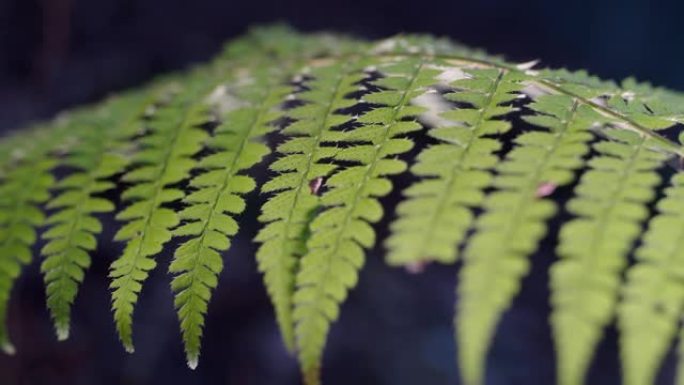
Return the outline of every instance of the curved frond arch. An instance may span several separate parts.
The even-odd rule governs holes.
[[[382,260],[411,274],[430,274],[429,262],[437,262],[457,276],[454,326],[460,376],[466,385],[484,385],[488,371],[487,360],[501,321],[523,286],[532,262],[542,257],[549,263],[550,318],[559,385],[580,385],[596,381],[586,376],[606,327],[617,321],[624,384],[652,385],[672,343],[679,344],[680,367],[684,367],[681,320],[684,315],[682,275],[684,119],[684,94],[631,80],[606,81],[582,71],[542,69],[537,62],[517,63],[429,35],[401,35],[373,42],[327,33],[301,34],[282,25],[253,29],[244,37],[229,43],[214,60],[186,71],[161,76],[145,85],[0,137],[0,345],[7,354],[15,351],[8,326],[11,293],[19,276],[40,249],[46,304],[59,340],[67,339],[80,284],[86,279],[111,215],[121,223],[115,237],[123,248],[109,270],[114,326],[126,350],[133,352],[134,312],[146,281],[159,262],[169,263],[168,278],[188,367],[197,367],[212,295],[220,283],[231,244],[254,238],[257,263],[285,346],[297,361],[306,385],[322,384],[321,370],[328,335],[369,254],[383,250]],[[260,207],[258,218],[245,218],[247,207]],[[250,258],[241,251],[230,258]]]

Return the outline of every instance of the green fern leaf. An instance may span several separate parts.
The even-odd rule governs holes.
[[[502,146],[497,140],[487,137],[509,131],[511,124],[499,118],[516,109],[504,105],[514,100],[521,88],[521,74],[493,69],[469,69],[467,78],[457,80],[450,85],[457,91],[446,95],[447,99],[455,102],[468,103],[473,108],[461,108],[442,113],[442,117],[454,123],[432,129],[427,133],[441,142],[424,150],[417,157],[417,164],[412,167],[412,173],[424,179],[406,189],[403,195],[407,197],[398,207],[399,218],[391,224],[392,234],[386,242],[388,249],[387,261],[393,265],[403,265],[429,260],[451,263],[457,258],[457,247],[463,239],[474,217],[468,207],[480,205],[484,197],[483,189],[491,182],[490,170],[498,161],[494,153]]]
[[[329,137],[322,140],[351,145],[334,154],[334,160],[357,163],[333,174],[324,184],[330,188],[321,198],[322,211],[310,224],[311,235],[306,244],[307,250],[301,261],[301,266],[296,278],[297,288],[294,298],[297,344],[300,363],[306,384],[318,384],[320,363],[325,341],[331,322],[337,319],[339,311],[339,303],[345,299],[348,290],[356,285],[358,272],[364,261],[364,248],[371,248],[375,242],[375,232],[369,224],[379,221],[384,213],[377,199],[391,192],[392,186],[387,177],[405,171],[406,163],[392,157],[410,150],[414,144],[409,140],[398,136],[421,129],[421,125],[415,121],[415,117],[423,112],[424,108],[410,105],[411,100],[425,92],[425,88],[434,83],[433,77],[439,72],[427,68],[422,60],[416,59],[385,64],[378,70],[385,76],[373,83],[384,90],[367,96],[365,100],[385,104],[355,119],[361,125],[347,131],[331,131]]]
[[[291,88],[276,83],[282,79],[279,71],[257,71],[252,77],[252,81],[242,87],[237,93],[241,102],[249,105],[228,112],[206,146],[216,151],[201,160],[197,167],[203,171],[191,180],[190,185],[196,189],[183,199],[189,205],[178,214],[185,223],[173,231],[176,236],[192,237],[179,246],[168,271],[175,275],[172,284],[187,356],[188,365],[193,369],[197,366],[203,325],[211,290],[217,286],[217,277],[224,267],[220,253],[230,247],[230,238],[237,233],[238,225],[233,216],[241,213],[245,206],[243,195],[253,190],[256,184],[251,177],[240,174],[260,162],[271,150],[259,141],[267,134],[275,129],[273,122],[282,116],[282,111],[275,111]]]
[[[547,240],[556,242],[559,259],[551,268],[552,327],[558,352],[557,369],[559,385],[581,385],[605,326],[617,315],[626,385],[651,385],[678,329],[684,308],[680,245],[684,223],[684,180],[681,170],[684,146],[670,139],[684,121],[684,95],[630,79],[619,83],[602,80],[583,71],[533,69],[534,63],[517,64],[428,35],[400,35],[373,44],[331,34],[302,34],[282,26],[259,28],[227,45],[217,58],[190,71],[161,76],[139,90],[66,113],[54,120],[0,138],[0,346],[12,353],[7,321],[10,292],[24,265],[30,262],[39,227],[44,227],[43,265],[48,307],[60,340],[68,335],[71,309],[102,230],[98,214],[118,209],[101,194],[115,187],[123,189],[124,207],[115,214],[123,224],[115,239],[125,242],[123,253],[111,266],[112,305],[116,327],[125,348],[131,352],[134,307],[159,254],[173,237],[179,243],[168,269],[188,365],[197,366],[208,306],[223,267],[222,255],[238,235],[241,215],[256,184],[249,171],[270,152],[265,136],[278,152],[269,168],[275,175],[260,188],[268,196],[261,209],[257,258],[286,348],[296,354],[307,385],[320,385],[320,368],[327,335],[376,240],[375,224],[385,215],[382,199],[394,190],[390,178],[409,169],[415,182],[404,191],[386,241],[388,265],[418,266],[429,260],[453,265],[462,256],[455,323],[461,373],[466,385],[483,383],[487,353],[502,315],[510,306],[541,239],[545,237],[552,217],[564,222]],[[669,185],[655,215],[649,211],[662,177]],[[562,215],[556,216],[558,199],[572,193]],[[636,264],[620,277],[636,244]],[[518,109],[535,128],[516,124]],[[415,143],[428,143],[414,160],[411,150]],[[680,358],[677,382],[684,385],[684,359]],[[584,176],[570,189],[580,171]],[[51,174],[64,175],[58,183]],[[40,207],[50,210],[47,220]]]
[[[644,206],[654,198],[654,188],[661,181],[654,169],[662,165],[667,155],[652,148],[647,136],[624,130],[612,130],[605,132],[611,140],[597,143],[594,148],[600,155],[590,161],[591,170],[584,175],[575,191],[576,197],[569,202],[567,209],[578,217],[563,225],[560,232],[560,242],[556,252],[563,258],[551,267],[551,282],[553,311],[551,317],[558,358],[558,380],[561,385],[576,385],[581,384],[603,329],[613,318],[620,282],[620,274],[626,263],[626,256],[641,231],[641,222],[650,214]]]
[[[517,145],[497,167],[498,176],[492,181],[496,191],[487,196],[483,205],[485,212],[475,223],[475,233],[466,248],[459,282],[456,323],[460,366],[464,382],[469,385],[482,383],[486,354],[501,316],[519,290],[521,278],[528,272],[529,262],[526,257],[535,251],[538,243],[546,232],[545,221],[557,211],[553,200],[543,198],[548,195],[544,186],[562,186],[574,181],[574,170],[583,166],[582,157],[588,150],[587,143],[592,136],[587,130],[601,118],[591,110],[570,97],[558,95],[546,95],[529,105],[537,114],[524,118],[529,122],[548,130],[523,133],[515,139]]]
[[[357,103],[352,99],[345,99],[346,95],[359,89],[355,84],[364,77],[358,73],[359,63],[338,63],[313,69],[309,75],[314,78],[306,83],[309,90],[297,94],[297,99],[306,103],[289,111],[287,116],[297,120],[281,131],[288,139],[277,148],[280,158],[270,165],[270,170],[280,173],[261,188],[263,193],[276,192],[264,203],[259,220],[266,224],[255,239],[262,244],[257,253],[259,268],[264,274],[264,280],[274,306],[280,330],[286,347],[294,352],[295,340],[292,312],[295,276],[298,260],[305,251],[305,237],[309,219],[319,204],[319,198],[310,187],[311,182],[319,178],[327,177],[336,167],[322,161],[335,155],[336,148],[322,146],[323,140],[333,127],[346,123],[352,117],[338,113],[340,109],[347,108]]]
[[[177,213],[163,205],[183,199],[185,192],[172,186],[186,179],[197,161],[190,158],[200,150],[207,134],[198,126],[210,120],[208,108],[203,98],[207,92],[202,78],[196,84],[191,82],[183,90],[157,109],[150,124],[150,133],[139,140],[142,148],[133,158],[134,169],[123,176],[122,180],[133,184],[123,194],[122,199],[133,203],[117,214],[117,219],[127,222],[114,237],[119,241],[127,241],[122,255],[112,263],[110,272],[114,317],[119,337],[128,352],[134,351],[132,340],[132,319],[133,311],[143,284],[149,273],[156,265],[154,257],[172,237],[171,229],[180,223]]]
[[[55,160],[48,157],[44,158],[37,154],[32,154],[27,160],[10,171],[5,176],[0,187],[0,336],[0,347],[8,354],[14,353],[14,348],[10,341],[7,325],[7,312],[12,286],[20,274],[22,266],[31,262],[32,258],[31,246],[35,243],[37,237],[35,229],[43,224],[46,218],[38,206],[49,199],[49,190],[55,181],[50,171],[56,164]]]
[[[684,287],[680,278],[684,275],[682,267],[684,243],[684,173],[673,176],[670,187],[666,191],[666,196],[658,204],[659,214],[650,221],[648,230],[643,238],[644,242],[636,252],[638,263],[629,269],[627,275],[627,283],[623,287],[624,299],[619,306],[619,323],[621,334],[621,352],[624,376],[626,385],[646,385],[654,383],[659,364],[663,359],[677,333],[678,322],[684,310]]]
[[[90,254],[96,247],[96,237],[102,230],[102,224],[93,214],[114,211],[114,203],[96,196],[116,186],[111,182],[107,181],[110,177],[123,171],[128,163],[128,159],[121,152],[128,147],[128,140],[140,130],[140,118],[146,112],[139,107],[147,108],[145,93],[141,93],[122,98],[114,99],[105,105],[106,110],[80,123],[83,127],[73,127],[83,133],[79,135],[79,145],[74,147],[63,163],[77,170],[59,182],[56,187],[61,192],[47,203],[48,209],[58,209],[46,220],[50,227],[42,236],[49,240],[42,250],[42,254],[46,257],[41,266],[45,278],[47,305],[53,318],[58,339],[63,340],[69,336],[70,310],[78,291],[78,284],[84,279],[84,269],[88,268],[91,262]]]

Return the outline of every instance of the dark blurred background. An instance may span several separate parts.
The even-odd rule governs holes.
[[[49,118],[62,109],[97,100],[115,91],[136,86],[157,74],[186,67],[209,58],[220,50],[224,41],[244,33],[250,25],[282,21],[304,31],[326,30],[347,32],[361,37],[378,38],[401,32],[425,32],[443,36],[521,61],[540,58],[546,66],[585,69],[606,78],[619,79],[632,75],[655,84],[684,90],[683,2],[638,0],[602,1],[421,0],[410,3],[393,0],[362,1],[284,0],[257,1],[197,0],[0,0],[0,133],[38,119]],[[286,385],[299,383],[296,364],[282,349],[271,310],[253,260],[256,207],[245,213],[248,223],[226,258],[226,269],[210,306],[200,367],[194,372],[186,368],[167,278],[168,255],[159,256],[160,266],[147,283],[136,314],[134,355],[125,354],[116,338],[109,309],[106,272],[122,245],[109,242],[112,233],[105,234],[75,305],[72,338],[65,343],[56,342],[45,306],[42,283],[36,262],[28,268],[15,289],[10,311],[10,329],[19,352],[14,357],[0,356],[0,385],[31,384],[223,384]],[[332,333],[326,353],[324,376],[327,384],[382,384],[403,385],[458,384],[451,325],[456,275],[453,267],[429,266],[423,274],[414,275],[382,266],[382,249],[375,248]],[[546,268],[553,258],[553,244],[548,238],[534,258],[535,266],[512,310],[506,314],[489,357],[488,385],[553,384],[554,364],[548,321]],[[589,384],[619,384],[615,331],[611,329],[599,350],[590,374]],[[660,380],[664,385],[672,382],[673,357],[669,358]],[[385,232],[385,221],[378,229]]]

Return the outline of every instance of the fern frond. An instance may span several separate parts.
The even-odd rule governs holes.
[[[115,240],[127,242],[122,255],[112,263],[110,270],[113,312],[117,330],[126,351],[133,352],[132,333],[132,318],[134,307],[148,274],[156,265],[154,257],[172,237],[171,229],[180,223],[179,214],[163,205],[178,201],[184,197],[184,191],[172,186],[187,178],[196,161],[191,157],[201,149],[207,134],[198,126],[210,120],[209,110],[203,98],[208,91],[202,79],[188,85],[162,106],[158,107],[151,121],[149,134],[139,139],[142,149],[131,159],[135,168],[123,176],[121,180],[133,184],[122,194],[122,199],[131,203],[117,215],[117,219],[127,223],[116,233]]]
[[[49,171],[57,164],[53,158],[34,154],[6,174],[0,187],[0,347],[8,354],[14,353],[14,348],[10,340],[7,328],[7,313],[11,291],[14,283],[21,271],[23,265],[30,263],[32,259],[31,247],[37,240],[36,228],[42,226],[46,218],[39,206],[50,198],[49,190],[56,181]]]
[[[648,230],[644,235],[642,244],[636,252],[638,263],[627,271],[627,282],[623,287],[623,299],[618,308],[618,319],[621,335],[621,354],[625,385],[646,385],[654,383],[659,364],[663,359],[677,333],[678,322],[684,310],[684,285],[681,280],[684,275],[684,208],[684,174],[678,173],[671,180],[671,185],[666,191],[666,196],[658,204],[659,214],[649,222]]]
[[[283,25],[256,29],[227,45],[218,57],[189,71],[163,75],[137,90],[65,113],[52,121],[0,137],[0,346],[13,352],[6,321],[10,294],[23,266],[31,260],[40,226],[47,243],[42,249],[47,303],[59,339],[67,338],[72,307],[102,230],[99,213],[114,211],[122,226],[114,238],[123,242],[123,252],[110,268],[113,318],[125,350],[133,351],[132,318],[143,285],[169,240],[179,242],[168,270],[188,366],[197,366],[209,302],[223,269],[222,255],[237,238],[241,215],[256,184],[251,169],[271,152],[266,140],[277,150],[269,169],[274,175],[259,187],[266,197],[259,216],[257,264],[270,298],[285,346],[296,355],[307,385],[320,385],[320,368],[327,336],[377,237],[374,227],[384,215],[383,200],[394,201],[392,177],[411,168],[408,180],[417,180],[403,192],[385,245],[388,265],[420,266],[424,260],[452,264],[462,257],[455,324],[461,374],[466,385],[483,384],[487,353],[502,315],[509,308],[542,238],[557,242],[558,261],[551,266],[552,325],[558,358],[559,385],[581,385],[603,330],[617,313],[626,385],[651,385],[677,331],[684,338],[680,323],[684,310],[683,239],[684,235],[684,133],[684,95],[628,79],[618,84],[583,72],[537,69],[535,62],[518,64],[429,35],[400,35],[374,43],[332,34],[301,34]],[[650,207],[663,177],[669,185],[653,216]],[[621,283],[621,274],[635,245],[636,264]],[[123,189],[120,210],[103,193]],[[684,343],[680,342],[679,383],[684,385]],[[548,224],[566,195],[571,195],[553,226]],[[416,143],[423,145],[414,162],[412,149]],[[560,221],[559,234],[545,234]],[[530,125],[518,124],[517,110]],[[642,243],[637,242],[649,218]],[[49,218],[40,210],[46,202]]]
[[[262,193],[276,193],[263,204],[259,220],[266,224],[256,237],[256,241],[262,243],[257,252],[258,268],[264,275],[264,280],[275,309],[277,321],[285,344],[290,351],[294,351],[295,343],[294,325],[292,315],[295,273],[299,258],[305,251],[305,237],[310,217],[319,205],[319,198],[310,187],[311,181],[327,177],[337,166],[323,161],[336,154],[337,148],[322,145],[330,130],[351,120],[351,116],[342,114],[338,111],[356,104],[356,100],[344,98],[347,94],[359,90],[357,83],[363,78],[358,63],[337,63],[313,69],[309,75],[314,78],[306,83],[307,90],[297,94],[297,99],[305,104],[288,111],[288,116],[296,121],[281,131],[288,139],[276,149],[281,157],[270,165],[270,169],[279,174],[261,187]]]
[[[95,214],[113,211],[115,207],[111,201],[96,196],[116,186],[107,179],[122,172],[128,163],[128,159],[122,152],[127,148],[129,139],[142,129],[141,117],[145,114],[147,95],[140,93],[121,98],[112,99],[103,109],[89,119],[80,122],[72,128],[83,132],[78,137],[79,145],[73,147],[62,164],[77,170],[58,182],[56,187],[60,192],[48,202],[47,208],[57,210],[46,220],[49,227],[42,237],[49,240],[41,252],[45,259],[41,266],[46,286],[47,306],[53,318],[58,340],[68,339],[70,322],[70,310],[78,291],[78,285],[83,281],[85,269],[89,268],[91,261],[90,253],[96,248],[97,242],[96,237],[102,230],[102,225]]]
[[[620,274],[626,263],[626,256],[634,242],[641,232],[641,223],[649,214],[645,205],[654,198],[654,188],[661,181],[655,169],[662,165],[668,155],[651,148],[646,136],[623,130],[610,130],[605,133],[612,140],[598,142],[593,148],[600,154],[589,162],[590,170],[582,178],[575,191],[576,197],[569,201],[567,210],[578,217],[564,224],[560,231],[560,240],[557,252],[562,259],[554,264],[550,269],[553,309],[551,317],[558,358],[558,380],[561,385],[576,385],[581,384],[603,329],[612,319],[621,279]]]
[[[486,354],[499,320],[519,290],[520,281],[529,269],[528,256],[536,250],[539,242],[546,233],[545,223],[556,211],[556,204],[546,196],[545,186],[562,186],[574,181],[574,171],[583,165],[582,157],[588,150],[587,142],[592,138],[588,128],[601,119],[598,115],[572,98],[560,95],[542,96],[529,106],[537,113],[524,119],[547,130],[526,132],[515,138],[516,146],[496,168],[498,174],[492,183],[496,190],[487,196],[483,205],[485,212],[475,223],[475,233],[467,245],[459,281],[456,323],[460,367],[465,384],[482,384]]]
[[[378,70],[385,76],[373,83],[384,90],[363,97],[367,101],[384,105],[359,117],[356,121],[361,126],[345,131],[332,131],[330,137],[323,140],[348,145],[333,155],[336,161],[356,163],[334,174],[323,184],[330,189],[321,196],[322,210],[310,224],[311,235],[306,244],[307,250],[303,257],[296,280],[297,288],[294,298],[297,345],[300,363],[306,384],[318,384],[321,357],[330,325],[338,316],[340,303],[345,299],[348,290],[356,284],[359,270],[364,262],[364,249],[372,247],[375,242],[375,232],[370,224],[379,221],[383,215],[383,209],[377,200],[391,191],[392,185],[387,176],[398,174],[406,169],[405,162],[391,157],[410,151],[414,142],[399,136],[418,130],[422,127],[415,119],[425,108],[409,104],[414,98],[424,93],[438,71],[426,68],[424,60],[416,59],[385,64]]]
[[[206,145],[215,152],[203,158],[197,167],[203,171],[189,182],[195,190],[182,200],[189,205],[178,214],[185,223],[173,231],[175,236],[191,236],[176,251],[168,272],[175,275],[172,284],[189,367],[194,369],[198,362],[204,317],[212,290],[217,284],[217,277],[224,267],[220,253],[230,248],[230,238],[238,232],[238,223],[232,218],[244,211],[245,205],[243,195],[253,190],[256,185],[252,177],[241,174],[262,160],[271,150],[259,141],[277,127],[271,123],[283,116],[283,112],[274,109],[282,103],[291,87],[281,85],[282,75],[280,71],[257,71],[250,81],[236,92],[241,102],[248,105],[229,112]]]
[[[467,104],[471,107],[451,110],[440,116],[454,123],[432,129],[427,133],[441,142],[422,151],[411,171],[423,179],[406,189],[403,194],[407,199],[401,202],[396,210],[399,216],[391,225],[392,235],[385,241],[388,248],[387,261],[393,265],[403,265],[429,260],[434,260],[446,263],[454,262],[457,257],[457,248],[471,224],[473,217],[469,207],[480,205],[484,197],[483,189],[490,184],[492,167],[499,161],[493,153],[500,149],[501,143],[490,136],[506,132],[512,127],[510,123],[500,118],[516,109],[506,104],[514,100],[522,87],[520,80],[525,77],[520,74],[494,69],[469,69],[466,78],[457,80],[451,84],[455,91],[446,95],[447,100]]]

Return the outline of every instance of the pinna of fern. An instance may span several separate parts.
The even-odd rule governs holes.
[[[650,220],[642,245],[636,250],[637,263],[629,272],[626,283],[623,287],[624,299],[618,310],[618,323],[621,330],[621,354],[626,385],[654,383],[659,364],[664,358],[670,345],[677,334],[678,319],[682,312],[684,304],[684,288],[680,280],[682,264],[676,262],[683,257],[680,245],[684,238],[680,233],[684,230],[680,222],[684,220],[684,203],[682,185],[684,174],[674,175],[666,191],[666,197],[659,202],[658,207],[659,214]]]
[[[24,137],[22,141],[8,142],[15,145],[7,149],[12,154],[6,158],[1,168],[3,172],[0,176],[0,346],[5,353],[12,354],[16,351],[10,339],[7,323],[8,311],[11,291],[24,266],[32,262],[33,257],[31,248],[38,238],[37,229],[45,224],[46,216],[40,208],[50,197],[50,189],[55,185],[55,178],[50,171],[58,165],[57,153],[63,151],[73,143],[74,136],[71,131],[72,123],[70,119],[58,121],[48,132],[45,127],[36,127]],[[15,139],[22,137],[16,133]]]
[[[127,242],[123,253],[111,266],[112,305],[116,326],[121,340],[127,351],[133,351],[132,333],[133,311],[143,284],[151,270],[157,266],[153,257],[162,251],[163,245],[172,239],[172,229],[180,223],[179,214],[163,205],[182,199],[185,195],[184,191],[171,186],[188,178],[196,162],[191,156],[200,151],[207,134],[197,126],[210,120],[208,108],[204,100],[209,91],[206,79],[198,79],[196,83],[180,92],[174,93],[158,107],[149,122],[149,133],[138,139],[141,149],[132,158],[132,168],[122,177],[122,181],[132,184],[121,196],[124,201],[130,202],[128,206],[117,214],[117,219],[126,223],[115,235],[115,240]]]
[[[245,208],[244,194],[248,193],[256,187],[255,180],[243,173],[256,164],[271,151],[261,141],[265,135],[276,129],[274,122],[282,116],[282,111],[278,110],[284,95],[291,91],[284,84],[279,71],[256,71],[249,74],[249,81],[232,91],[240,98],[244,106],[225,112],[220,125],[215,129],[212,137],[206,142],[206,146],[214,152],[202,158],[196,167],[202,171],[189,182],[192,192],[182,199],[188,205],[179,214],[179,218],[185,223],[173,230],[174,236],[191,237],[177,248],[169,270],[175,276],[172,282],[172,288],[176,295],[175,303],[180,321],[189,367],[197,367],[203,325],[211,290],[217,286],[218,277],[224,265],[220,253],[230,248],[230,238],[236,234],[239,226],[233,217],[241,213]]]
[[[311,232],[296,280],[297,288],[294,295],[294,315],[299,359],[306,382],[313,385],[319,382],[318,373],[325,339],[330,323],[338,318],[339,304],[344,300],[349,289],[356,285],[358,270],[363,265],[365,249],[372,247],[375,242],[375,233],[370,224],[377,222],[382,218],[383,210],[377,199],[391,192],[392,186],[387,176],[403,172],[406,168],[405,162],[390,157],[407,152],[414,144],[403,136],[422,127],[413,119],[424,110],[420,107],[411,105],[411,101],[426,90],[426,86],[432,84],[436,71],[430,69],[422,58],[398,62],[384,63],[376,69],[385,76],[373,82],[381,91],[364,96],[364,100],[381,106],[355,118],[356,127],[343,131],[331,130],[328,138],[323,137],[322,141],[332,143],[348,143],[349,146],[334,153],[332,160],[350,162],[354,165],[336,169],[324,184],[329,188],[320,198],[321,212],[309,223]]]
[[[502,146],[497,141],[485,136],[506,133],[512,125],[499,117],[514,111],[514,107],[500,106],[517,98],[515,92],[521,90],[520,75],[496,69],[474,69],[467,70],[468,77],[454,81],[451,85],[456,91],[445,95],[449,101],[465,103],[470,107],[447,111],[441,115],[445,120],[442,126],[431,129],[427,134],[438,140],[439,144],[423,149],[411,171],[422,178],[404,191],[406,198],[397,209],[398,217],[392,224],[392,233],[385,243],[389,250],[386,258],[390,264],[408,264],[431,260],[452,264],[456,259],[458,247],[470,226],[473,218],[469,208],[480,204],[484,196],[483,191],[490,183],[491,169],[498,161],[494,153]]]
[[[40,252],[45,258],[41,266],[45,277],[47,304],[54,321],[59,340],[68,339],[70,324],[70,311],[78,290],[78,284],[84,280],[84,271],[91,263],[90,253],[97,247],[97,236],[102,230],[102,224],[95,215],[115,210],[114,203],[98,196],[117,186],[108,179],[124,170],[129,162],[126,153],[131,145],[128,140],[142,130],[139,120],[146,112],[148,94],[141,93],[119,98],[114,98],[106,104],[106,109],[77,123],[80,127],[72,127],[84,131],[79,136],[79,145],[72,147],[62,160],[62,165],[76,170],[58,182],[54,188],[56,192],[45,207],[55,212],[46,219],[48,228],[42,235],[48,241]]]
[[[235,42],[209,64],[189,72],[162,77],[138,91],[124,93],[33,130],[19,131],[0,140],[0,339],[4,351],[14,352],[6,322],[12,288],[40,238],[47,305],[60,340],[69,335],[71,309],[103,232],[101,216],[114,215],[120,224],[116,237],[124,250],[110,266],[113,319],[124,348],[133,352],[134,309],[148,276],[161,260],[170,262],[168,273],[188,365],[197,366],[206,316],[226,262],[223,258],[236,237],[253,238],[259,246],[255,256],[286,348],[296,356],[306,385],[320,385],[326,339],[350,291],[356,286],[367,255],[379,243],[387,249],[386,262],[393,266],[409,266],[432,261],[448,264],[460,263],[454,324],[460,374],[467,385],[485,384],[488,354],[499,324],[517,295],[543,238],[556,244],[549,273],[551,316],[559,385],[587,384],[586,375],[605,328],[617,319],[624,382],[628,385],[653,385],[659,368],[677,334],[684,307],[684,289],[681,284],[682,178],[677,159],[684,155],[682,144],[671,139],[684,119],[684,96],[627,79],[620,85],[577,72],[533,69],[425,35],[395,37],[374,44],[328,34],[302,35],[282,27],[258,29]],[[261,206],[256,234],[240,228],[247,205]],[[399,180],[409,181],[395,210],[384,202]],[[269,170],[264,184],[257,184],[258,164]],[[384,217],[389,223],[387,239],[378,239]],[[120,203],[105,197],[120,192]],[[572,196],[561,200],[557,190]],[[551,221],[561,219],[557,232]]]
[[[19,275],[23,266],[30,263],[32,259],[31,247],[37,238],[36,229],[44,223],[45,216],[38,206],[49,199],[49,189],[54,183],[54,178],[49,171],[54,165],[54,160],[39,157],[16,167],[5,175],[0,192],[0,317],[2,323],[0,327],[0,344],[6,353],[14,353],[15,349],[11,342],[7,328],[7,313],[12,286]]]

